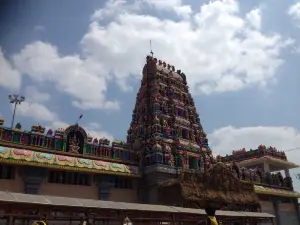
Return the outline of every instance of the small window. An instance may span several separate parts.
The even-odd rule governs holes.
[[[48,182],[51,183],[56,183],[60,184],[73,185],[90,186],[91,184],[91,176],[88,174],[74,172],[58,171],[50,171],[49,177],[48,178]]]
[[[0,165],[0,179],[13,180],[14,178],[15,168],[12,166],[4,165]]]
[[[127,178],[119,177],[117,177],[119,176],[115,177],[115,188],[122,189],[132,189],[132,180]]]

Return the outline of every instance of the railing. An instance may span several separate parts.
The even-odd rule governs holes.
[[[274,158],[279,159],[286,161],[287,161],[287,158],[284,152],[276,151],[268,149],[263,150],[255,149],[257,150],[244,151],[246,152],[238,151],[234,152],[234,154],[230,155],[226,155],[225,157],[221,157],[221,161],[224,162],[241,161],[250,159],[255,158],[260,158],[265,156],[269,156]]]

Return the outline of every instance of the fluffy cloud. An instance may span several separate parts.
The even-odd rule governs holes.
[[[32,86],[27,86],[25,89],[25,94],[27,101],[34,102],[45,102],[49,100],[50,99],[50,95],[47,93],[40,92],[37,88],[38,87]]]
[[[259,30],[261,27],[261,13],[260,9],[253,9],[253,10],[249,12],[246,16],[246,20],[249,24],[250,25],[255,29]]]
[[[232,153],[232,150],[240,149],[245,147],[247,149],[256,149],[260,144],[264,144],[267,146],[273,146],[280,150],[287,150],[286,155],[287,153],[288,160],[300,165],[300,159],[299,155],[300,145],[300,132],[292,127],[250,127],[236,128],[231,126],[227,126],[216,130],[209,135],[208,136],[213,151],[217,154],[224,155]],[[300,193],[300,182],[295,178],[294,174],[300,173],[300,169],[293,169],[291,172],[296,188]]]
[[[31,118],[40,123],[47,126],[45,127],[48,129],[66,128],[71,125],[61,120],[60,119],[57,114],[52,111],[49,109],[44,105],[40,103],[27,101],[28,102],[24,102],[19,106],[18,107],[18,115]],[[88,134],[95,138],[100,138],[104,137],[110,140],[114,140],[114,139],[113,135],[103,130],[102,131],[102,127],[99,123],[93,122],[94,123],[83,124],[79,126],[81,126],[85,129]]]
[[[244,15],[240,12],[238,2],[233,0],[213,1],[201,6],[199,11],[193,11],[189,5],[184,5],[180,0],[160,1],[147,0],[128,3],[124,1],[108,1],[104,7],[93,13],[88,31],[82,38],[81,43],[82,52],[74,55],[61,55],[56,47],[49,43],[39,42],[30,43],[17,54],[13,56],[13,62],[17,69],[35,81],[52,83],[61,92],[73,97],[73,105],[82,109],[119,109],[119,103],[115,100],[107,100],[106,95],[109,80],[116,83],[124,91],[132,90],[131,83],[132,79],[140,79],[142,69],[149,46],[149,40],[152,40],[154,53],[160,58],[165,59],[185,72],[193,94],[235,91],[253,85],[266,85],[269,81],[276,80],[276,70],[283,62],[280,55],[282,49],[291,44],[291,40],[283,40],[279,34],[264,34],[261,28],[261,13],[260,9],[254,9]],[[174,19],[161,18],[160,13],[165,11],[178,16]],[[151,8],[155,9],[159,17],[147,14]]]
[[[183,5],[181,0],[162,0],[158,1],[152,0],[147,0],[142,3],[146,4],[150,4],[149,5],[154,7],[159,10],[173,11],[174,12],[179,16],[183,18],[183,19],[187,19],[191,16],[192,12],[191,6],[187,5]]]
[[[33,80],[39,82],[46,82],[53,83],[60,92],[64,92],[75,98],[73,105],[77,107],[86,109],[95,108],[100,108],[113,109],[118,108],[118,103],[113,101],[106,101],[105,97],[105,93],[107,90],[107,82],[105,78],[101,73],[102,72],[101,65],[97,66],[97,63],[90,59],[82,60],[79,55],[65,56],[60,56],[57,48],[49,43],[35,42],[24,47],[19,54],[14,55],[13,58],[14,63],[18,70],[27,75]]]
[[[140,2],[139,7],[127,8],[127,12],[120,13],[119,5],[115,4],[101,10],[94,14],[93,19],[97,18],[90,26],[89,32],[83,38],[82,45],[87,56],[96,58],[103,63],[103,67],[117,78],[116,81],[123,90],[130,90],[129,78],[133,75],[139,76],[148,44],[151,38],[156,55],[181,68],[187,75],[189,83],[194,93],[206,93],[232,91],[238,90],[254,84],[264,85],[270,80],[275,79],[275,71],[283,62],[280,56],[280,50],[290,44],[291,40],[284,40],[277,34],[267,36],[261,30],[261,13],[259,9],[254,9],[241,18],[237,1],[214,1],[201,6],[200,12],[191,12],[190,19],[177,20],[163,19],[149,15],[143,15],[137,12],[137,8],[141,10],[152,4],[156,9],[169,10],[177,10],[173,7],[184,7],[180,1],[149,1]],[[108,23],[104,18],[104,12],[111,17],[116,19]]]
[[[49,109],[44,105],[37,102],[25,101],[22,103],[17,108],[17,115],[19,116],[28,117],[33,119],[37,122],[41,122],[40,123],[44,121],[52,122],[53,121],[58,120],[58,115]]]
[[[104,137],[112,141],[113,139],[114,141],[114,139],[113,135],[107,132],[102,130],[102,128],[101,124],[95,122],[89,123],[83,127],[85,128],[87,133],[89,133],[92,137],[100,139],[98,138],[100,138]]]
[[[21,84],[21,76],[19,72],[16,69],[15,70],[7,59],[5,59],[3,52],[0,45],[0,86],[4,87],[10,90],[17,90],[20,88]]]
[[[300,26],[300,2],[295,3],[294,5],[290,6],[289,11],[288,9],[288,14],[297,22],[297,26]]]

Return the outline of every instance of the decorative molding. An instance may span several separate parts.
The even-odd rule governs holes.
[[[47,168],[53,168],[67,170],[87,172],[92,172],[100,174],[109,174],[125,176],[132,176],[136,177],[140,176],[138,168],[134,166],[129,166],[124,164],[105,162],[106,161],[94,160],[70,156],[67,156],[49,153],[37,152],[29,150],[23,149],[19,149],[3,147],[0,146],[0,162],[4,162],[10,164],[16,164]]]
[[[287,190],[268,187],[261,186],[257,185],[254,185],[254,189],[257,194],[264,194],[269,195],[280,196],[289,197],[300,198],[300,193],[293,191],[289,191]]]

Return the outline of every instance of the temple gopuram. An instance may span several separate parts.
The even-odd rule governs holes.
[[[261,145],[255,150],[233,150],[232,155],[213,157],[206,134],[203,128],[187,83],[185,74],[166,62],[147,56],[142,73],[141,87],[138,92],[126,141],[113,141],[100,137],[92,137],[78,124],[55,130],[46,130],[41,124],[33,125],[30,130],[23,130],[20,123],[14,128],[5,127],[4,119],[0,117],[0,224],[16,225],[21,224],[30,224],[34,221],[43,221],[48,224],[119,224],[123,221],[131,221],[135,224],[210,224],[206,216],[215,216],[219,223],[225,225],[257,224],[300,225],[300,219],[297,202],[300,194],[293,190],[293,184],[288,170],[299,166],[288,161],[285,153],[274,148]],[[285,172],[285,177],[281,174],[281,170]]]

